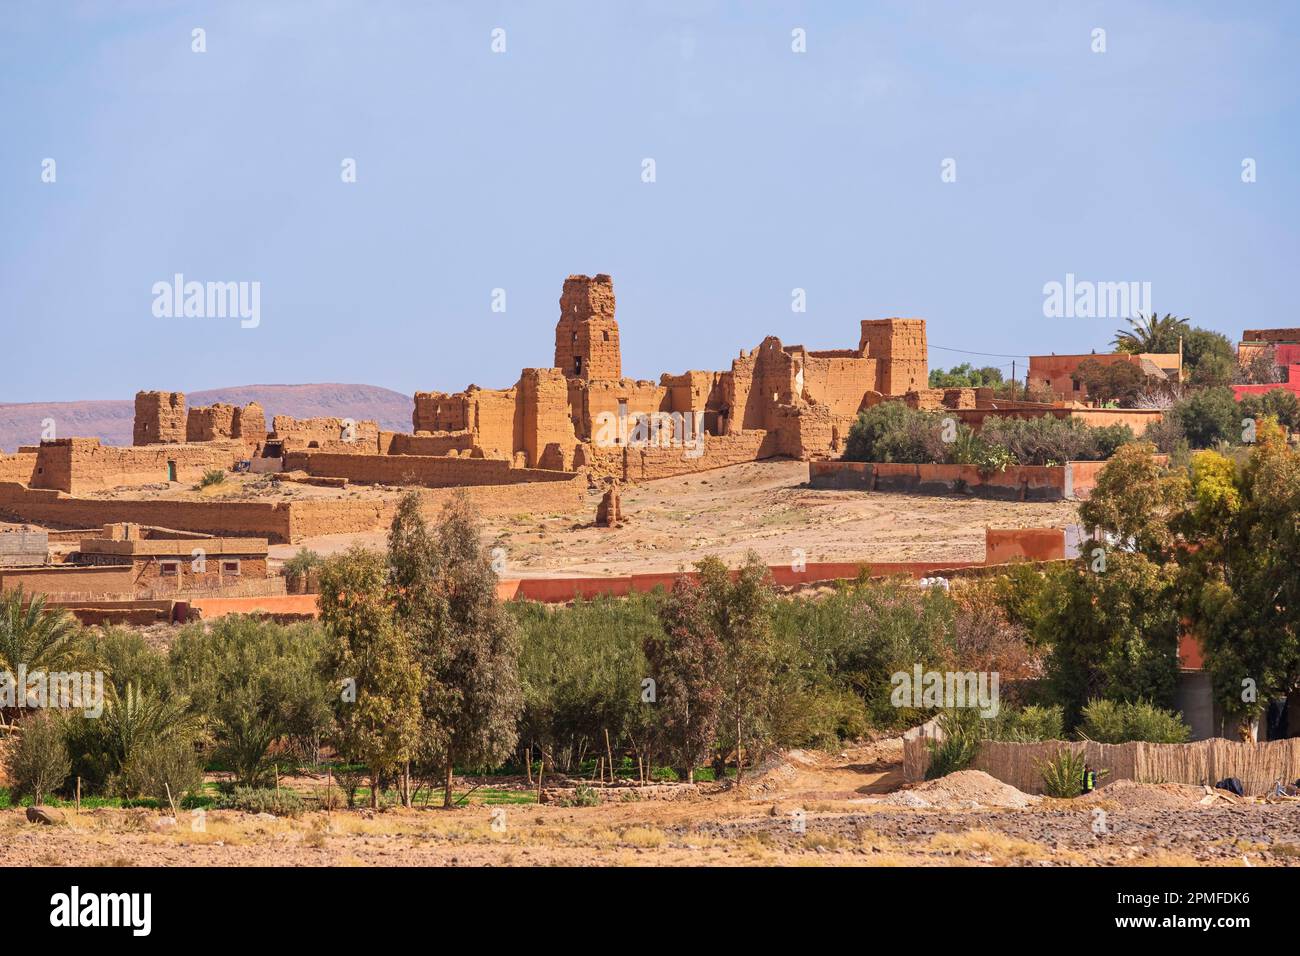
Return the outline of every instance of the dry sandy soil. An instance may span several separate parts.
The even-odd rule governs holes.
[[[156,810],[101,810],[72,814],[62,826],[28,824],[21,810],[0,811],[0,865],[389,865],[867,865],[884,866],[1295,865],[1300,858],[1300,808],[1216,800],[1204,807],[1202,787],[1114,784],[1089,797],[1067,802],[1026,796],[975,771],[900,791],[901,743],[896,739],[856,747],[837,754],[791,751],[738,792],[724,788],[679,801],[625,801],[580,808],[533,804],[503,806],[504,829],[493,829],[494,808],[472,803],[450,812],[438,809],[314,812],[295,818],[272,818],[230,811],[209,811],[203,832],[193,832],[186,813],[177,828],[158,829]],[[1094,832],[1099,810],[1104,810],[1105,833]]]
[[[621,506],[628,523],[620,529],[598,529],[591,524],[600,494],[590,494],[586,513],[576,516],[521,515],[487,522],[487,543],[505,548],[505,577],[616,575],[675,570],[712,553],[736,564],[751,547],[769,564],[791,563],[800,548],[806,561],[864,560],[895,561],[924,560],[983,561],[985,527],[1060,527],[1078,521],[1075,502],[1004,502],[967,498],[808,489],[806,462],[774,461],[745,464],[694,475],[650,481],[625,488]],[[343,550],[355,541],[371,547],[382,547],[383,532],[364,535],[329,535],[302,543],[323,555]],[[272,546],[272,558],[287,559],[301,546]]]

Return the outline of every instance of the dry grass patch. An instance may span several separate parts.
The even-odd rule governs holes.
[[[656,828],[634,826],[628,828],[623,831],[620,838],[622,842],[641,848],[657,848],[665,845],[669,839],[663,831]]]
[[[933,852],[949,855],[955,855],[965,853],[987,855],[996,863],[1015,862],[1051,856],[1049,849],[1040,845],[993,831],[975,829],[957,833],[940,833],[935,835],[928,846]]]

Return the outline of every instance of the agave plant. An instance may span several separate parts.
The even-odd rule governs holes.
[[[1084,752],[1065,747],[1058,750],[1055,756],[1048,760],[1035,762],[1044,783],[1044,791],[1048,796],[1060,798],[1073,798],[1082,794],[1086,764]],[[1110,772],[1104,769],[1096,772],[1098,780]]]

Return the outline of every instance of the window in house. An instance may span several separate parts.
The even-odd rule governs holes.
[[[240,575],[240,560],[223,560],[221,563],[221,569],[223,574]]]
[[[603,336],[603,340],[607,342],[609,341],[609,332],[605,330],[602,334]]]
[[[582,370],[582,356],[575,356],[574,361],[574,375],[580,375]]]
[[[167,577],[179,577],[180,571],[180,562],[176,561],[165,561],[160,562],[159,569],[160,576]]]

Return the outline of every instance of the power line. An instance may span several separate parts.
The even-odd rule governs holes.
[[[937,349],[974,355],[993,357],[1000,357],[1016,359],[1023,358],[1029,358],[1028,354],[1013,354],[991,353],[960,349],[945,347],[934,345],[928,345],[928,348]]]

